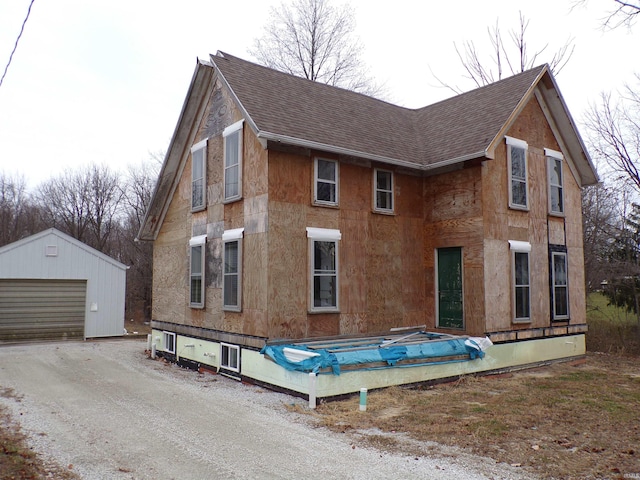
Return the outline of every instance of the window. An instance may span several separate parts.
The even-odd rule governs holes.
[[[527,150],[528,146],[526,142],[510,137],[506,137],[509,174],[509,206],[513,208],[522,209],[528,209],[527,179]]]
[[[164,351],[170,353],[175,354],[176,340],[176,334],[172,332],[163,331],[163,343]]]
[[[393,200],[394,200],[393,183],[393,172],[375,169],[374,172],[374,210],[379,212],[392,213],[394,209]]]
[[[338,205],[338,162],[330,160],[316,158],[314,168],[314,203],[325,205]]]
[[[513,293],[513,314],[514,322],[530,322],[530,257],[531,245],[529,242],[515,241],[509,241],[510,247],[512,254],[512,271]]]
[[[243,228],[225,231],[223,234],[224,256],[223,263],[223,309],[233,311],[241,311],[241,284],[242,262],[242,244]]]
[[[236,372],[240,372],[240,350],[239,346],[221,343],[221,368],[229,370]]]
[[[563,320],[569,318],[568,278],[567,271],[567,256],[566,252],[552,252],[551,256],[552,270],[552,296],[553,320]]]
[[[203,210],[206,205],[206,150],[207,140],[204,140],[193,146],[191,150],[192,162],[192,202],[191,207],[192,211],[196,211]]]
[[[228,127],[223,131],[224,145],[224,201],[238,200],[242,195],[242,131],[244,119]]]
[[[545,154],[547,159],[549,182],[549,209],[551,214],[564,214],[563,189],[563,156],[561,152],[559,152],[545,148]]]
[[[342,234],[337,230],[307,227],[307,235],[310,247],[310,281],[311,285],[310,300],[310,312],[338,311],[339,306],[338,279],[338,243]]]
[[[192,237],[190,241],[190,307],[195,308],[204,308],[204,285],[205,246],[207,235],[200,235],[202,236]]]

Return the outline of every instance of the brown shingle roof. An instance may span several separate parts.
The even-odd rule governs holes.
[[[296,77],[219,52],[211,61],[222,75],[257,128],[260,135],[268,138],[270,134],[347,151],[369,157],[393,160],[424,167],[484,152],[546,68],[541,66],[518,75],[417,110],[408,109],[357,93]]]

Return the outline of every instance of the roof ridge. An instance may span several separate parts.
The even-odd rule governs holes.
[[[535,76],[536,79],[546,66],[547,70],[549,70],[548,63],[544,63],[532,68],[501,79],[466,91],[424,106],[413,109],[415,111],[420,111],[427,108],[465,96],[471,94],[480,94],[485,90],[491,88],[496,88],[509,81],[514,81],[519,77],[526,75],[531,75],[535,71],[539,71]]]
[[[273,73],[271,74],[281,75],[306,82],[310,85],[314,85],[318,88],[337,89],[351,95],[357,95],[374,101],[379,102],[407,111],[412,111],[413,109],[399,105],[377,97],[343,87],[324,83],[286,72],[252,61],[241,58],[227,53],[220,50],[218,50],[215,55],[210,54],[211,62],[215,64],[215,58],[228,59],[225,57],[229,57],[235,61],[246,63]]]

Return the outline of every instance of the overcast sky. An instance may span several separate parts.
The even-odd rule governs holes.
[[[151,152],[165,152],[173,132],[198,58],[204,59],[220,50],[252,61],[248,51],[268,20],[269,8],[281,2],[270,0],[220,1],[184,0],[177,2],[134,0],[35,0],[30,16],[0,92],[0,172],[23,175],[31,188],[66,169],[92,163],[105,163],[119,169],[148,160]],[[600,21],[613,7],[613,0],[589,0],[585,6],[571,8],[575,0],[459,0],[454,2],[406,0],[380,3],[367,0],[353,0],[359,37],[365,47],[365,60],[373,77],[385,84],[390,101],[408,107],[420,107],[453,95],[449,90],[439,87],[431,72],[447,81],[467,88],[453,44],[471,40],[488,51],[487,27],[499,20],[505,35],[518,24],[520,10],[529,20],[529,49],[536,50],[547,45],[550,54],[572,37],[576,47],[572,59],[556,79],[575,120],[580,123],[589,104],[597,101],[601,92],[619,89],[640,70],[640,25],[631,31],[623,27],[604,33]],[[5,68],[31,0],[5,0],[0,3],[0,75]]]

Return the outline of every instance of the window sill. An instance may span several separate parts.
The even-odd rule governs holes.
[[[511,210],[526,212],[529,212],[529,210],[528,206],[511,205],[510,203],[509,208]]]
[[[308,310],[308,314],[316,315],[317,314],[339,314],[341,310],[334,308],[330,308],[332,309],[326,308],[323,308],[319,309],[312,309]]]
[[[236,196],[238,197],[233,197],[225,199],[223,199],[222,204],[228,204],[236,202],[241,200],[244,198],[241,196]]]
[[[195,208],[193,208],[191,209],[191,213],[195,213],[200,212],[206,210],[206,206],[207,205]]]
[[[564,212],[548,212],[548,214],[550,217],[561,218],[565,218],[565,216],[566,216]]]
[[[222,311],[227,312],[239,313],[242,312],[242,308],[241,307],[237,307],[223,306]]]
[[[529,324],[533,323],[532,322],[530,318],[528,319],[514,319],[513,318],[512,323],[518,325]]]
[[[205,308],[205,306],[203,305],[197,304],[191,304],[190,303],[189,308],[194,309],[201,310]]]
[[[314,201],[311,206],[339,209],[339,204],[335,203],[327,203],[318,201]]]
[[[394,216],[396,215],[395,211],[391,210],[387,210],[377,209],[373,208],[372,213],[377,214],[389,216]]]

